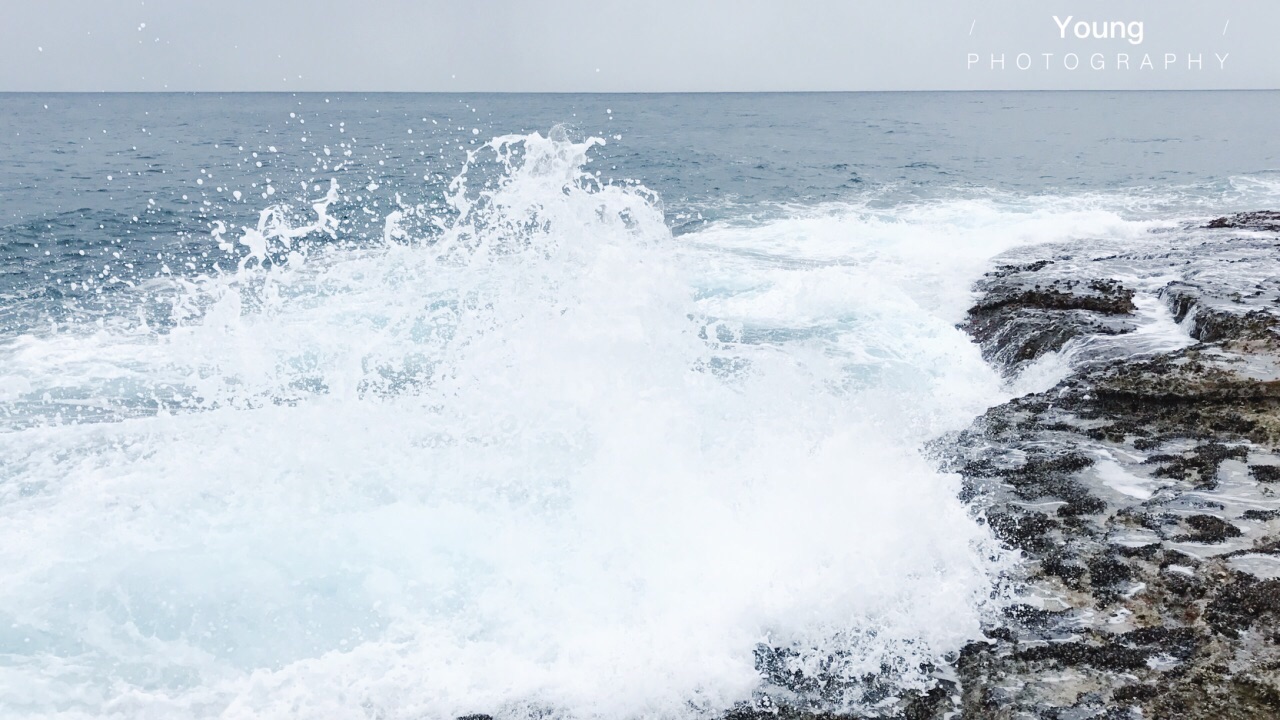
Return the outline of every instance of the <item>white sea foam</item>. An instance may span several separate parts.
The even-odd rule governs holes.
[[[631,186],[600,185],[583,171],[592,144],[534,135],[493,140],[455,182],[446,214],[407,204],[387,219],[383,246],[316,251],[273,209],[241,239],[253,257],[222,275],[147,290],[173,307],[172,328],[156,329],[126,314],[103,326],[22,336],[1,347],[0,401],[9,408],[48,409],[48,420],[0,436],[0,714],[11,717],[450,718],[473,712],[607,718],[700,716],[749,700],[761,683],[754,656],[760,644],[797,650],[791,666],[851,678],[888,671],[905,687],[922,685],[922,665],[976,638],[1004,557],[957,500],[958,478],[938,473],[917,451],[923,441],[963,425],[1008,392],[954,324],[988,258],[1015,244],[1135,230],[1112,212],[955,201],[889,211],[836,205],[753,226],[725,224],[673,239],[651,195]],[[130,416],[113,422],[72,422],[88,400]],[[308,231],[340,234],[326,197]],[[410,215],[436,225],[430,239],[411,236]]]

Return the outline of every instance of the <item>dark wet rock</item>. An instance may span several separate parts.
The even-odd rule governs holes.
[[[1004,614],[1011,619],[1018,621],[1028,627],[1043,627],[1058,620],[1061,613],[1056,613],[1025,604],[1015,604],[1005,609]]]
[[[1100,555],[1090,560],[1088,564],[1090,584],[1099,588],[1117,585],[1132,579],[1133,574],[1128,565],[1113,556]]]
[[[1050,662],[1067,667],[1083,665],[1105,670],[1122,671],[1131,671],[1146,667],[1148,657],[1152,654],[1151,650],[1128,647],[1120,644],[1092,645],[1080,642],[1070,642],[1038,646],[1019,651],[1014,657],[1018,661],[1030,663]]]
[[[1145,716],[1158,720],[1251,720],[1280,717],[1280,699],[1271,683],[1246,674],[1232,675],[1223,668],[1208,668],[1173,678],[1171,684],[1161,687],[1161,692],[1143,704],[1151,711]]]
[[[1133,291],[1112,280],[1100,279],[1084,282],[1068,278],[1042,279],[1037,274],[1051,263],[1043,261],[1022,266],[1004,266],[986,277],[986,295],[969,312],[964,327],[979,343],[986,358],[1010,369],[1059,349],[1071,340],[1086,334],[1121,334],[1135,329],[1123,319],[1134,311]]]
[[[1260,620],[1267,620],[1274,623],[1276,614],[1280,612],[1280,580],[1260,580],[1244,573],[1236,573],[1231,582],[1219,592],[1206,608],[1205,621],[1217,632],[1234,638]]]
[[[769,706],[763,709],[749,706],[745,706],[731,711],[724,715],[725,720],[872,720],[871,716],[848,713],[818,711],[798,708],[783,704]],[[887,716],[881,715],[880,718],[892,718],[896,720],[907,717],[903,714],[899,714]],[[931,719],[945,717],[942,715],[927,715]]]
[[[1154,699],[1160,694],[1160,689],[1158,686],[1149,684],[1136,684],[1124,686],[1112,692],[1112,696],[1115,701],[1121,703],[1131,703]]]
[[[1043,553],[1054,547],[1057,543],[1052,533],[1060,528],[1061,524],[1043,513],[1015,511],[1011,512],[993,511],[986,516],[993,533],[996,537],[1014,548]]]
[[[1191,528],[1192,532],[1174,538],[1175,541],[1205,543],[1210,544],[1221,543],[1230,538],[1241,537],[1242,531],[1234,525],[1218,517],[1209,515],[1195,515],[1185,518],[1186,524]]]
[[[940,685],[910,701],[906,706],[902,716],[904,720],[930,720],[937,717],[943,716],[954,709],[950,692],[951,688]]]
[[[1280,327],[1275,316],[1266,310],[1250,309],[1243,294],[1236,292],[1217,294],[1207,292],[1200,286],[1185,282],[1175,281],[1163,288],[1160,295],[1167,302],[1176,322],[1189,321],[1188,333],[1194,339],[1208,343],[1230,340],[1236,341],[1259,340],[1274,341],[1280,333]]]
[[[1207,229],[1234,229],[1257,230],[1272,232],[1280,232],[1280,212],[1270,211],[1260,211],[1241,213],[1216,219],[1203,226]]]
[[[1249,467],[1252,477],[1259,482],[1266,483],[1275,483],[1280,482],[1280,465],[1257,465]]]
[[[828,717],[859,718],[865,716],[856,714],[824,714],[824,709],[850,704],[866,707],[889,707],[894,709],[892,717],[901,717],[908,710],[919,714],[932,706],[937,697],[933,691],[942,686],[944,697],[952,696],[944,680],[924,694],[917,691],[902,691],[899,684],[901,674],[894,668],[883,664],[879,671],[855,676],[845,671],[851,651],[836,651],[816,659],[812,653],[801,654],[795,648],[774,646],[762,643],[755,648],[755,666],[765,683],[765,691],[751,707],[744,707],[736,717]]]
[[[1012,606],[956,659],[960,718],[1280,718],[1280,580],[1243,571],[1280,552],[1280,375],[1280,241],[1255,234],[1235,236],[1184,229],[1134,249],[1055,246],[1042,258],[1022,256],[1000,266],[976,286],[980,296],[964,324],[989,360],[1014,375],[1045,353],[1069,349],[1071,368],[1057,385],[990,409],[969,428],[931,448],[943,467],[962,475],[965,497],[990,525],[993,535],[1025,558],[1014,580],[1028,599]],[[1144,345],[1142,313],[1162,307],[1185,335],[1182,343]],[[1213,221],[1215,229],[1280,232],[1280,213],[1254,213]]]
[[[1218,472],[1223,461],[1230,459],[1244,460],[1247,456],[1247,449],[1242,446],[1229,447],[1216,442],[1210,442],[1198,446],[1188,453],[1179,455],[1160,454],[1152,455],[1145,460],[1143,464],[1155,464],[1159,466],[1152,474],[1153,476],[1173,478],[1193,483],[1198,487],[1213,488],[1217,483]]]

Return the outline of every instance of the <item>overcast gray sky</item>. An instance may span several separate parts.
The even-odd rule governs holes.
[[[1263,0],[634,0],[4,0],[0,15],[0,91],[194,90],[201,91],[714,91],[807,90],[1280,88],[1280,1]],[[1131,37],[1081,40],[1074,35],[1074,24],[1080,21],[1143,23],[1142,43]],[[1064,33],[1053,17],[1074,19]]]

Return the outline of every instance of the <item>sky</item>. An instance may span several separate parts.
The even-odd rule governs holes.
[[[1274,40],[1280,21],[1280,1],[1262,0],[630,0],[5,0],[0,11],[0,91],[243,91],[662,92],[1037,89],[1280,89],[1280,52]],[[1124,37],[1092,38],[1094,23],[1108,34]],[[1075,36],[1080,21],[1090,38]]]

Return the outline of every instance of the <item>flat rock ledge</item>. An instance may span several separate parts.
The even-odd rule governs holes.
[[[932,448],[942,465],[964,477],[964,494],[1002,542],[1024,557],[1016,583],[1025,598],[960,654],[947,698],[917,717],[1088,719],[1092,718],[1280,718],[1280,238],[1280,213],[1248,213],[1174,231],[1126,250],[1088,243],[1058,248],[1053,259],[1002,266],[979,283],[980,298],[964,325],[990,359],[1011,374],[1070,342],[1107,337],[1106,351],[1079,354],[1065,378],[1048,390],[1026,395],[989,410],[968,429]],[[1136,311],[1143,295],[1187,334],[1185,347],[1154,347],[1141,336],[1152,321]]]

